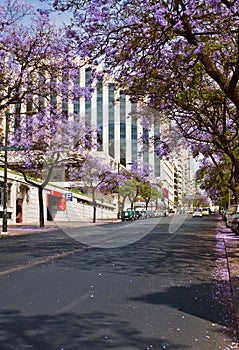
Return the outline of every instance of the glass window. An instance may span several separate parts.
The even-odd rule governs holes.
[[[97,135],[98,151],[102,151],[103,149],[103,88],[102,79],[99,79],[97,83],[97,123],[98,131]]]
[[[109,116],[109,154],[114,158],[115,153],[114,144],[115,130],[114,119],[115,115],[114,94],[115,93],[114,88],[114,84],[112,83],[111,82],[108,86],[108,104],[109,112],[108,110]]]

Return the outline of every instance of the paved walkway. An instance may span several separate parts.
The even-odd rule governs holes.
[[[225,245],[228,264],[229,275],[231,284],[232,292],[233,296],[233,300],[235,311],[237,322],[238,330],[238,336],[239,334],[239,236],[234,236],[234,234],[232,234],[230,239],[224,239]],[[228,234],[230,237],[230,232],[228,228]]]
[[[45,225],[45,227],[40,227],[36,224],[22,225],[23,224],[8,225],[7,232],[7,233],[1,232],[0,236],[12,236],[30,234],[34,234],[36,233],[49,231],[63,229],[61,228],[68,227],[82,227],[94,225],[101,225],[109,223],[115,223],[120,221],[121,220],[113,219],[99,219],[101,220],[97,220],[94,224],[92,221],[85,221],[65,222],[67,221],[61,222],[57,222],[57,223],[53,221],[51,222],[47,221]]]

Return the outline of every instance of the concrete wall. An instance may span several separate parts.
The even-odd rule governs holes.
[[[39,214],[38,193],[38,189],[25,183],[22,177],[9,173],[8,176],[8,181],[11,185],[11,198],[10,202],[7,206],[8,213],[11,213],[11,219],[7,219],[9,224],[17,224],[17,201],[22,202],[22,221],[18,224],[39,224]],[[55,222],[66,221],[70,222],[77,221],[92,221],[93,215],[93,207],[91,204],[91,198],[78,194],[72,193],[72,201],[66,200],[64,209],[63,211],[58,208],[54,212],[53,219]],[[96,219],[117,219],[117,208],[114,204],[97,201]],[[44,191],[43,197],[44,201],[44,218],[47,223],[47,208],[49,204],[49,196],[59,195],[64,201],[65,195],[69,192],[64,189],[56,188],[49,185]],[[3,181],[3,173],[0,169],[0,181]],[[0,206],[0,211],[2,211],[4,207]]]

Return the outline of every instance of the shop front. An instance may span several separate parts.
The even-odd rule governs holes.
[[[54,221],[55,218],[58,212],[61,212],[66,211],[66,201],[65,194],[57,191],[50,191],[50,193],[48,193],[46,198],[47,206],[47,220],[50,221]]]

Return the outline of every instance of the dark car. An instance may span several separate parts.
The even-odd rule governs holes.
[[[220,208],[219,213],[224,221],[226,221],[226,214],[227,212],[225,208]]]
[[[234,205],[230,205],[227,211],[226,216],[226,227],[232,228],[231,227],[231,223],[234,217],[239,211],[239,204],[232,204]]]
[[[127,210],[122,212],[122,216],[121,217],[122,221],[135,220],[136,220],[136,214],[134,210],[129,209]]]
[[[239,213],[236,213],[231,221],[231,230],[234,232],[238,235],[239,233]]]
[[[143,212],[140,210],[135,210],[136,219],[140,219],[143,218]]]

